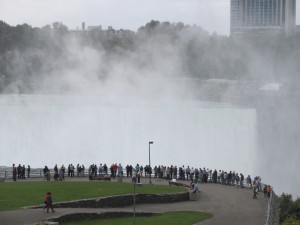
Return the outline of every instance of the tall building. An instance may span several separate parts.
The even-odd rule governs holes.
[[[231,0],[231,8],[230,27],[230,31],[231,35],[241,34],[251,32],[267,32],[269,31],[274,32],[279,32],[283,30],[287,35],[291,35],[294,31],[296,26],[296,0]]]

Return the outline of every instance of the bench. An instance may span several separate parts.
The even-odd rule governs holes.
[[[175,182],[170,181],[169,184],[169,185],[180,186],[188,188],[191,186],[188,185],[183,183]]]
[[[192,201],[196,201],[198,198],[199,191],[195,192],[189,192],[189,200]]]
[[[98,177],[91,176],[88,178],[92,181],[93,180],[100,180],[98,181],[104,180],[105,182],[108,181],[110,182],[111,181],[111,177],[110,176]]]
[[[59,222],[57,222],[45,221],[44,224],[47,225],[59,225]]]

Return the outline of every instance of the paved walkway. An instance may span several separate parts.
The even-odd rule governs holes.
[[[224,225],[228,224],[233,225],[264,225],[265,223],[267,206],[267,199],[263,199],[263,194],[259,194],[258,199],[252,200],[252,190],[238,189],[232,186],[227,186],[216,184],[200,184],[201,191],[197,201],[189,201],[166,204],[142,204],[136,205],[136,212],[156,212],[179,211],[187,210],[209,212],[215,215],[210,219],[197,224],[198,225]],[[41,210],[43,209],[26,209],[11,211],[6,211],[0,212],[0,225],[26,225],[37,224],[39,221],[52,218],[59,217],[63,215],[82,212],[96,213],[110,211],[121,211],[132,212],[134,207],[130,206],[129,207],[101,209],[71,208],[57,208],[55,213],[46,213]],[[154,183],[167,184],[166,181],[152,179]]]

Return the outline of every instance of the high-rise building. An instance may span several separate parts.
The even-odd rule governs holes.
[[[296,23],[296,0],[231,0],[231,8],[230,27],[230,31],[231,35],[253,32],[283,31],[289,35],[293,33],[295,29]]]

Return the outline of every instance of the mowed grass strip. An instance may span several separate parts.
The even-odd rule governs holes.
[[[152,224],[161,225],[191,225],[195,224],[212,217],[212,214],[200,212],[192,211],[178,211],[174,212],[169,212],[156,215],[152,216],[143,217],[136,217],[136,225],[154,225]],[[126,217],[124,218],[104,219],[92,220],[74,221],[66,223],[61,223],[59,224],[66,225],[118,225],[122,224],[123,225],[133,225],[133,217]]]
[[[13,210],[21,208],[21,207],[38,205],[43,204],[43,198],[46,192],[51,192],[52,194],[54,203],[59,202],[74,200],[93,198],[109,196],[131,194],[133,193],[133,185],[129,183],[103,182],[74,182],[70,181],[66,182],[53,182],[55,181],[47,182],[32,181],[30,182],[18,182],[0,183],[0,211]],[[184,188],[175,186],[163,185],[146,185],[146,184],[141,187],[137,186],[136,189],[136,193],[154,194],[177,193],[187,191]]]

